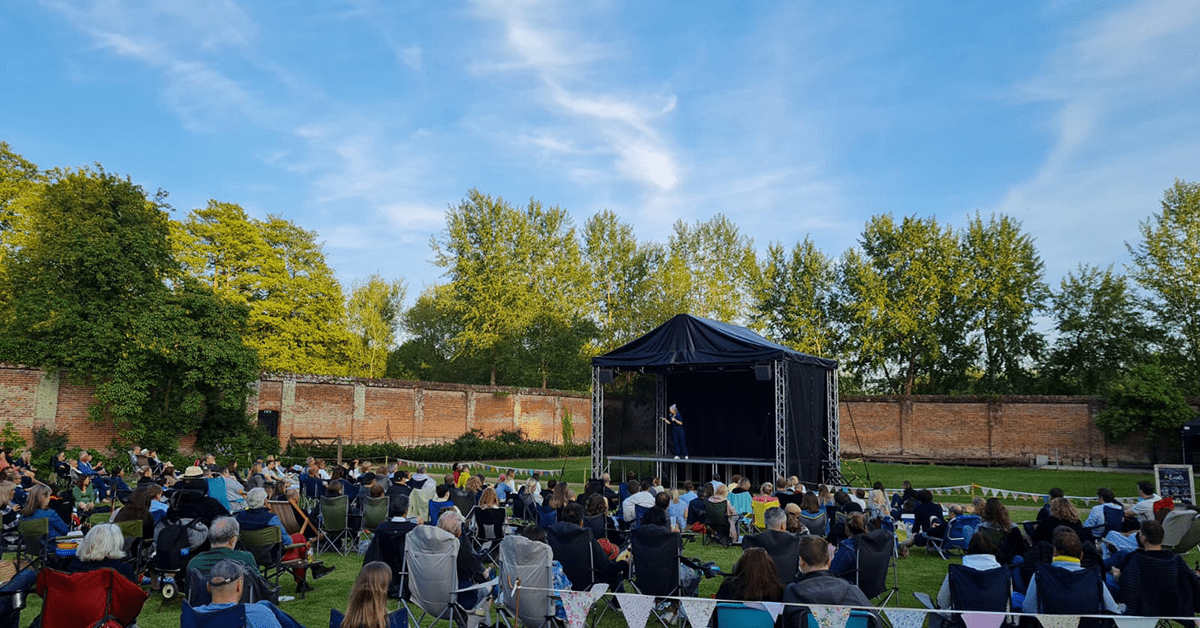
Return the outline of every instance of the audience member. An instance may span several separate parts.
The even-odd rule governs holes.
[[[591,537],[590,568],[597,582],[604,582],[614,587],[629,573],[629,563],[624,554],[615,560],[610,558],[595,537]],[[563,537],[570,536],[575,529],[583,527],[583,508],[577,504],[570,504],[565,506],[561,515],[556,523],[551,526],[547,532],[552,534],[556,531],[561,531]],[[565,557],[555,555],[561,562]]]
[[[1051,542],[1059,527],[1066,527],[1072,530],[1079,536],[1080,540],[1091,540],[1091,535],[1083,528],[1074,505],[1067,499],[1060,497],[1051,500],[1049,504],[1049,514],[1038,522],[1031,535],[1031,542],[1035,545],[1040,542]]]
[[[555,601],[556,617],[561,623],[565,623],[566,617],[565,608],[561,598],[562,592],[572,590],[573,585],[565,573],[560,561],[553,559],[551,564],[552,580],[552,587],[556,596]],[[548,545],[546,530],[537,525],[528,525],[521,532],[522,536],[532,541]]]
[[[457,557],[457,570],[459,589],[465,589],[475,584],[483,583],[490,578],[490,570],[484,566],[482,559],[471,550],[468,542],[460,545]],[[462,518],[455,509],[446,509],[438,519],[437,526],[458,538],[462,539]],[[458,601],[466,608],[473,608],[481,598],[478,590],[472,590],[459,594]]]
[[[966,568],[978,571],[986,571],[1003,567],[997,557],[998,547],[985,535],[977,534],[972,537],[961,563]],[[939,609],[952,609],[949,574],[944,579],[937,597],[937,604]],[[1005,586],[1008,587],[1008,580],[1005,578]]]
[[[1162,547],[1164,534],[1162,526],[1157,521],[1151,520],[1143,523],[1138,533],[1140,548],[1131,555],[1123,570],[1114,570],[1126,608],[1126,614],[1151,617],[1160,616],[1190,616],[1200,611],[1200,580],[1179,555]]]
[[[1053,499],[1065,497],[1062,488],[1054,487],[1049,490],[1045,503],[1036,515],[1036,519],[1040,521],[1050,514],[1050,503]]]
[[[846,537],[838,543],[836,552],[831,561],[830,570],[836,575],[845,577],[853,574],[857,567],[857,552],[858,536],[868,533],[866,520],[863,513],[852,513],[847,517],[845,525]]]
[[[1154,492],[1154,484],[1146,480],[1142,480],[1137,483],[1138,500],[1130,509],[1133,515],[1141,522],[1155,519],[1155,505],[1161,498],[1158,494]]]
[[[785,628],[807,628],[808,608],[793,605],[806,604],[848,606],[870,606],[871,602],[858,587],[835,575],[829,571],[830,563],[829,544],[822,538],[814,535],[802,537],[800,541],[800,567],[802,574],[798,581],[787,586],[784,591],[783,602],[788,605],[783,612],[781,625]],[[883,624],[878,616],[872,612],[869,623],[872,628],[882,628]]]
[[[765,549],[758,547],[753,547],[745,550],[733,567],[732,575],[724,579],[716,594],[717,600],[733,600],[753,602],[778,602],[782,600],[784,584],[780,579],[774,562]]]
[[[188,569],[197,569],[203,574],[208,574],[213,566],[221,561],[230,560],[244,565],[248,573],[257,573],[257,563],[252,554],[243,550],[235,549],[240,535],[240,527],[237,520],[233,517],[222,517],[215,520],[208,530],[208,537],[211,549],[193,556],[188,564]]]
[[[737,512],[727,498],[728,490],[725,484],[717,487],[716,491],[712,496],[708,498],[708,502],[714,504],[724,504],[729,521],[729,527],[728,531],[729,539],[736,541],[738,538],[736,526],[738,517]]]
[[[283,614],[268,601],[264,600],[251,604],[241,604],[240,601],[245,583],[245,568],[235,560],[225,559],[217,562],[208,571],[206,586],[213,600],[208,604],[196,607],[195,611],[202,614],[226,609],[240,604],[245,607],[246,623],[247,628],[282,628],[276,613]]]
[[[388,591],[392,576],[391,569],[386,562],[374,561],[364,565],[350,590],[347,611],[337,628],[388,628],[389,622],[387,605],[388,601]]]
[[[1052,535],[1053,551],[1052,568],[1076,571],[1083,569],[1080,563],[1082,548],[1080,537],[1075,529],[1061,525]],[[1063,593],[1052,588],[1039,592],[1037,584],[1037,578],[1036,573],[1030,580],[1026,593],[1023,610],[1030,613],[1039,612],[1039,594],[1049,598]],[[1124,611],[1122,605],[1118,605],[1107,587],[1101,586],[1105,611],[1115,614],[1120,614]]]
[[[25,506],[22,509],[22,519],[31,519],[44,518],[48,520],[48,526],[49,534],[53,537],[68,535],[70,529],[54,510],[49,509],[50,495],[50,488],[43,484],[38,484],[30,489]]]
[[[69,573],[77,573],[106,568],[111,569],[125,577],[132,583],[140,585],[132,566],[124,561],[124,538],[119,527],[114,524],[101,524],[93,526],[79,543],[75,556],[65,569]]]
[[[917,492],[918,501],[914,511],[914,519],[912,529],[908,539],[899,545],[901,557],[907,557],[909,548],[913,546],[926,546],[929,537],[940,538],[944,536],[946,527],[941,506],[933,501],[932,492],[927,489]]]
[[[1091,509],[1088,517],[1083,523],[1084,528],[1092,528],[1098,526],[1102,526],[1106,524],[1106,512],[1110,512],[1121,513],[1122,518],[1124,515],[1124,509],[1122,505],[1117,503],[1114,491],[1106,487],[1100,487],[1096,493],[1100,503]]]
[[[649,483],[644,481],[640,485],[636,485],[637,491],[631,493],[630,497],[627,498],[622,505],[622,516],[626,524],[632,524],[636,518],[636,507],[639,506],[649,508],[654,506],[654,495],[649,491],[650,486]]]

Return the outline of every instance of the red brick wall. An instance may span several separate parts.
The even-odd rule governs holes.
[[[841,446],[843,456],[865,455],[876,458],[951,460],[1004,463],[1026,463],[1034,461],[1039,455],[1068,464],[1091,464],[1098,465],[1149,461],[1149,453],[1144,439],[1132,438],[1119,445],[1108,444],[1094,424],[1094,417],[1101,407],[1096,399],[1081,397],[1009,397],[993,398],[918,396],[909,399],[882,397],[845,397],[840,400]]]
[[[348,442],[432,443],[451,439],[474,427],[490,435],[500,430],[520,428],[532,439],[561,442],[561,418],[570,411],[576,443],[589,442],[591,427],[590,396],[578,393],[386,380],[277,376],[265,376],[248,402],[251,415],[266,408],[280,411],[280,442],[285,444],[290,436],[341,436]],[[1099,407],[1096,399],[1077,397],[911,397],[847,397],[840,400],[842,455],[864,454],[877,458],[948,460],[1027,464],[1039,455],[1069,463],[1114,464],[1118,462],[1143,462],[1149,459],[1147,444],[1136,438],[1117,446],[1106,443],[1092,421]],[[92,388],[71,385],[32,369],[0,365],[0,425],[9,420],[28,439],[37,424],[69,432],[73,445],[106,448],[116,433],[110,424],[88,422],[87,411],[92,402]]]

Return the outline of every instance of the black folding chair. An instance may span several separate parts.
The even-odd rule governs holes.
[[[799,536],[789,533],[768,535],[764,533],[755,535],[747,535],[742,538],[742,546],[743,552],[749,548],[757,547],[765,550],[774,562],[781,581],[786,585],[797,580],[799,573]]]
[[[879,529],[857,536],[856,566],[851,579],[869,599],[874,600],[882,596],[882,600],[875,602],[875,606],[885,606],[899,592],[896,540],[894,534],[884,529]],[[889,570],[891,574],[891,584],[889,588],[888,580]]]
[[[682,540],[680,534],[661,526],[641,526],[631,531],[631,548],[634,562],[630,582],[637,593],[658,598],[680,596],[679,566],[681,555]],[[654,615],[665,628],[669,624],[656,606],[653,610]]]
[[[482,508],[476,507],[469,513],[469,517],[474,523],[474,533],[471,538],[475,553],[486,557],[490,562],[494,562],[494,554],[504,536],[504,526],[506,519],[506,511],[502,508]]]
[[[281,531],[277,526],[269,526],[258,530],[242,530],[238,539],[244,548],[253,555],[263,577],[278,588],[281,576],[294,568],[307,566],[306,560],[302,558],[285,561],[282,557],[290,550],[303,547],[307,544],[291,544],[289,539],[284,541]],[[301,600],[305,595],[304,589],[300,588]]]

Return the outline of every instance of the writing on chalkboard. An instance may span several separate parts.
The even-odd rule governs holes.
[[[1189,503],[1195,503],[1195,492],[1193,471],[1191,465],[1155,465],[1155,472],[1158,494],[1163,497],[1170,497],[1177,502],[1182,501]]]

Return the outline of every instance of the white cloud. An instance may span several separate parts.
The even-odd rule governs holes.
[[[570,125],[572,137],[584,137],[600,151],[611,156],[613,172],[625,179],[637,182],[657,191],[672,191],[680,182],[683,174],[667,135],[658,128],[662,120],[675,110],[677,99],[674,95],[664,97],[654,93],[632,94],[592,81],[585,87],[576,86],[589,78],[588,67],[620,55],[613,47],[587,41],[583,30],[569,30],[553,4],[480,0],[475,5],[480,18],[498,23],[506,56],[472,64],[471,69],[478,73],[530,72],[537,78],[530,90],[541,107],[559,116]],[[557,138],[540,146],[568,155],[577,152],[564,149],[574,143]],[[568,161],[562,164],[563,171],[578,172],[583,165]],[[525,134],[546,139],[552,134],[541,129]]]
[[[1013,87],[1009,94],[1014,106],[1050,107],[1053,112],[1048,129],[1053,139],[1034,175],[1012,187],[996,209],[1020,218],[1040,241],[1052,282],[1080,261],[1102,265],[1127,259],[1122,242],[1136,239],[1136,223],[1154,211],[1161,194],[1177,176],[1186,178],[1200,175],[1194,149],[1200,142],[1200,130],[1194,125],[1195,102],[1200,76],[1196,42],[1200,40],[1200,14],[1191,0],[1146,0],[1097,14],[1072,17],[1071,39],[1050,54],[1037,74]]]

